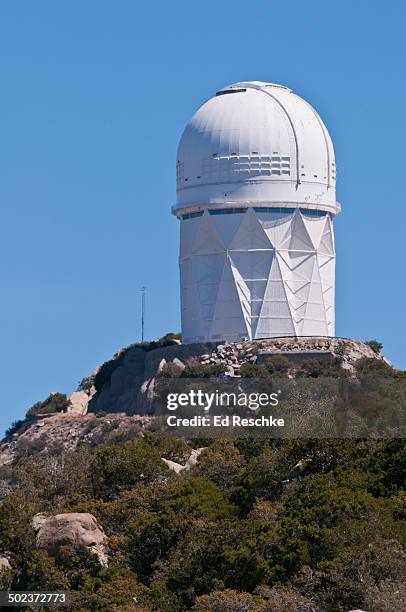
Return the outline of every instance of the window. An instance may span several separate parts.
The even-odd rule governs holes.
[[[296,211],[295,210],[294,208],[290,208],[270,207],[254,207],[254,211],[257,212],[261,213],[278,214],[292,214]]]
[[[305,216],[312,217],[323,217],[327,215],[327,212],[325,211],[318,210],[304,209],[300,209],[301,214]]]
[[[246,89],[244,88],[238,88],[240,89],[234,88],[236,89],[219,90],[221,91],[216,92],[216,96],[219,96],[229,94],[239,93],[246,92]]]
[[[297,209],[295,208],[271,207],[254,207],[253,210],[257,213],[266,214],[293,215]],[[220,215],[243,214],[247,212],[249,208],[223,208],[208,210],[209,215]],[[299,208],[301,214],[305,216],[314,218],[327,216],[327,211],[307,209]],[[205,211],[197,211],[182,215],[182,219],[185,220],[202,216]]]
[[[209,214],[212,215],[236,214],[246,213],[247,209],[248,208],[231,208],[229,209],[217,209],[209,210]]]
[[[203,211],[199,211],[197,212],[189,213],[182,215],[182,219],[184,220],[194,218],[199,217],[203,215]]]

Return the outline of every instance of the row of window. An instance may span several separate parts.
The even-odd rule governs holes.
[[[259,175],[263,174],[268,175],[290,175],[291,167],[290,156],[272,155],[258,155],[255,151],[249,156],[242,156],[232,153],[228,156],[217,156],[217,154],[213,154],[212,158],[207,158],[203,160],[202,169],[203,176],[208,177],[223,176],[233,174],[239,174],[243,173]]]
[[[259,155],[258,152],[254,152],[250,155],[239,156],[233,152],[226,156],[220,156],[215,153],[210,158],[202,159],[202,174],[195,177],[184,177],[184,166],[183,162],[178,161],[176,167],[176,179],[178,184],[195,179],[208,178],[213,179],[237,174],[256,175],[265,175],[290,176],[291,172],[291,157],[287,155],[271,154],[273,155]]]
[[[254,207],[254,211],[258,213],[281,214],[292,214],[298,209],[292,208],[283,208],[277,207],[273,208],[263,207]],[[248,208],[229,208],[225,209],[214,209],[208,211],[210,215],[220,215],[239,214],[247,212]],[[310,217],[323,217],[329,214],[325,211],[299,208],[301,214]],[[205,211],[199,211],[182,215],[182,219],[184,220],[202,216]]]
[[[232,153],[228,156],[219,156],[215,153],[211,158],[204,159],[202,163],[202,174],[195,177],[190,177],[195,179],[208,178],[212,179],[219,178],[223,178],[234,174],[242,174],[255,176],[260,175],[291,176],[291,156],[275,155],[260,156],[257,152],[253,152],[251,156],[239,156],[235,153]],[[189,177],[184,177],[184,166],[183,162],[178,161],[176,165],[176,180],[178,185],[189,181]],[[332,162],[331,176],[332,180],[336,181],[336,170],[335,163]],[[303,164],[301,176],[306,177]],[[313,176],[318,179],[318,174]],[[324,179],[328,178],[324,175]]]

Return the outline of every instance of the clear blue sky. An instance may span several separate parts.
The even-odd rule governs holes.
[[[222,86],[240,80],[263,80],[286,84],[317,107],[335,142],[338,171],[338,198],[344,209],[335,222],[337,254],[337,335],[363,339],[376,337],[383,342],[386,355],[399,367],[406,368],[405,333],[405,138],[405,7],[403,2],[323,1],[290,2],[223,0],[219,2],[164,1],[143,3],[127,0],[38,0],[34,2],[16,0],[0,3],[0,284],[1,430],[23,415],[28,407],[54,390],[70,393],[81,379],[120,348],[140,339],[140,286],[148,285],[146,334],[149,339],[180,328],[177,261],[178,223],[169,213],[175,198],[175,160],[177,143],[185,123],[204,100]]]

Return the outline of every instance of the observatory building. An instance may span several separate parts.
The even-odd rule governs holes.
[[[341,209],[336,200],[336,170],[333,147],[328,131],[313,107],[285,86],[254,81],[234,84],[219,91],[201,106],[186,126],[178,147],[176,172],[177,184],[177,202],[172,211],[180,221],[180,272],[182,333],[184,342],[227,341],[293,336],[334,336],[335,253],[332,220]]]

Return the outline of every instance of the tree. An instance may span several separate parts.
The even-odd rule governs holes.
[[[232,441],[226,440],[216,440],[213,444],[200,455],[198,463],[193,472],[202,478],[210,480],[222,489],[228,489],[235,485],[245,465],[244,459],[240,452],[234,445]]]
[[[380,354],[383,347],[382,343],[381,343],[375,339],[370,340],[366,341],[365,340],[365,344],[369,346],[376,354]]]
[[[129,488],[139,482],[151,482],[170,477],[172,473],[162,460],[157,450],[151,447],[143,441],[133,440],[121,446],[113,446],[97,449],[91,467],[91,473],[95,496],[115,497],[122,489]]]
[[[54,413],[63,412],[67,409],[70,404],[70,402],[65,394],[59,393],[51,393],[45,401],[35,403],[27,412],[25,417],[29,418],[41,414],[50,414]]]
[[[36,511],[36,507],[27,496],[25,493],[18,489],[16,489],[4,499],[0,505],[0,546],[3,551],[10,551],[11,555],[10,563],[12,567],[20,569],[31,556],[35,534],[31,524],[31,520]]]
[[[244,512],[248,513],[257,497],[272,501],[278,498],[282,490],[283,471],[278,459],[278,454],[276,450],[269,447],[265,447],[261,454],[253,458],[241,473],[241,476],[233,492],[231,497],[234,502],[241,506]]]

